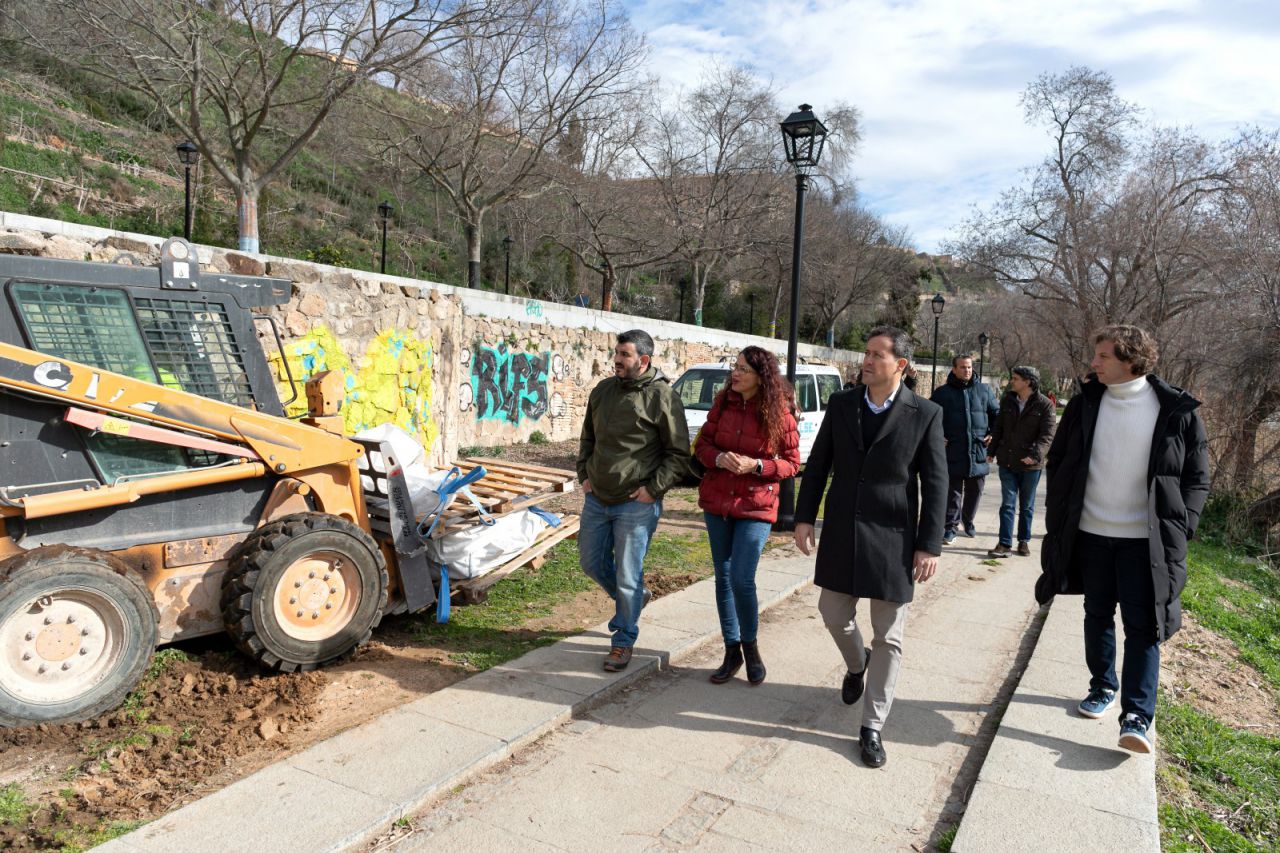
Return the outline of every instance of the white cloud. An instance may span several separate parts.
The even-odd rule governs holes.
[[[864,141],[853,166],[865,203],[892,221],[910,228],[921,248],[933,250],[974,204],[987,205],[1046,152],[1044,133],[1024,125],[1018,98],[1025,85],[1044,71],[1059,71],[1076,64],[1111,73],[1121,96],[1143,107],[1155,122],[1193,127],[1208,138],[1222,138],[1243,125],[1280,126],[1280,24],[1280,6],[1261,0],[1042,0],[1032,3],[1009,0],[811,0],[802,3],[761,0],[691,4],[654,0],[627,0],[636,26],[647,33],[654,50],[652,70],[666,81],[687,87],[695,82],[703,63],[714,60],[747,63],[775,82],[786,107],[805,101],[818,107],[838,101],[853,102],[864,116]]]

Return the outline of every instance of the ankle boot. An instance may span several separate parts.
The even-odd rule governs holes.
[[[717,684],[725,683],[733,677],[744,662],[742,643],[725,643],[725,655],[722,663],[719,668],[710,675],[710,682]]]
[[[758,685],[764,681],[766,676],[766,669],[759,653],[757,642],[742,642],[742,648],[745,660],[748,680],[751,685]]]

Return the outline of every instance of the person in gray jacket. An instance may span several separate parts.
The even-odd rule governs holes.
[[[1029,556],[1036,491],[1056,427],[1056,410],[1051,401],[1040,392],[1040,375],[1033,366],[1013,367],[1009,391],[1002,399],[988,448],[988,462],[997,464],[1001,486],[1000,530],[997,546],[989,552],[989,557],[1002,558],[1012,555]],[[1017,550],[1013,548],[1015,512],[1017,517]]]

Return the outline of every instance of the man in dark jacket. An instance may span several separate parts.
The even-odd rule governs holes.
[[[887,761],[880,733],[889,712],[900,664],[906,616],[916,581],[925,582],[935,573],[943,535],[947,480],[941,408],[917,396],[901,381],[913,351],[904,331],[883,325],[870,331],[862,365],[863,386],[833,394],[809,457],[797,503],[795,542],[804,555],[812,551],[815,533],[814,525],[829,473],[833,474],[825,505],[825,524],[817,558],[815,584],[822,589],[818,609],[848,668],[840,691],[845,704],[856,704],[866,686],[868,701],[863,705],[860,738],[862,762],[876,768]],[[861,598],[868,598],[875,650],[867,648],[854,616]]]
[[[990,427],[998,412],[998,405],[990,387],[974,380],[973,360],[967,356],[956,356],[945,384],[933,392],[930,399],[943,408],[943,426],[949,475],[949,489],[944,544],[952,544],[961,528],[967,537],[977,536],[974,519],[989,467],[987,461],[987,445],[991,442]]]
[[[1039,373],[1033,366],[1013,367],[1010,384],[1012,390],[1004,396],[992,432],[987,461],[997,463],[1001,485],[1000,531],[998,545],[987,554],[993,558],[1009,557],[1013,552],[1014,519],[1016,510],[1018,525],[1017,555],[1029,556],[1035,495],[1048,449],[1052,441],[1056,426],[1056,410],[1050,400],[1040,392]]]
[[[1046,536],[1042,548],[1042,574],[1036,586],[1037,599],[1044,603],[1057,594],[1084,594],[1085,657],[1091,674],[1089,694],[1077,705],[1081,716],[1100,718],[1121,693],[1120,747],[1143,753],[1152,752],[1149,730],[1155,714],[1161,644],[1181,627],[1180,595],[1186,581],[1186,554],[1209,492],[1209,473],[1206,434],[1194,397],[1150,374],[1158,355],[1152,336],[1132,325],[1107,326],[1096,334],[1091,376],[1067,406],[1047,458]],[[1114,613],[1118,602],[1125,634],[1122,680],[1116,679]]]
[[[638,616],[649,596],[643,582],[643,560],[661,514],[663,495],[685,475],[690,455],[688,432],[682,404],[664,375],[651,364],[654,348],[652,337],[639,329],[619,334],[614,352],[614,376],[601,381],[591,392],[581,432],[576,471],[585,495],[579,535],[580,566],[615,600],[615,615],[608,625],[612,631],[611,650],[603,665],[607,671],[620,671],[628,665],[638,633]]]

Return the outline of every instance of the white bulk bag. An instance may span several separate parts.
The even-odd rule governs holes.
[[[443,565],[448,565],[450,578],[460,580],[480,577],[504,564],[526,550],[548,526],[559,526],[559,517],[554,525],[533,510],[524,510],[498,517],[492,526],[476,525],[430,541],[427,547],[427,557],[437,570]]]

